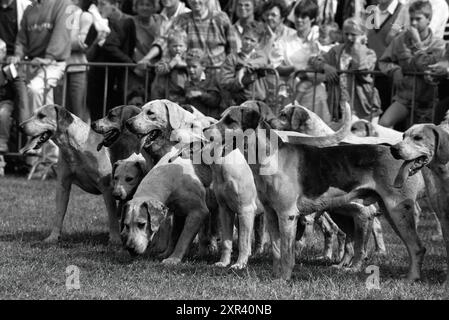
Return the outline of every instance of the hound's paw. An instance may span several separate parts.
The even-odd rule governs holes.
[[[58,242],[60,239],[60,235],[50,234],[51,235],[47,237],[47,238],[43,240],[44,243],[49,244],[54,244],[58,243]]]
[[[162,261],[162,264],[167,265],[176,265],[180,263],[181,263],[181,259],[177,258],[167,258]]]
[[[214,264],[214,266],[218,267],[223,268],[227,267],[230,263],[228,262],[224,262],[220,261]]]
[[[247,263],[245,262],[238,262],[234,264],[229,268],[236,270],[243,270],[245,267],[246,269]]]
[[[211,241],[211,242],[208,246],[208,250],[210,255],[214,255],[219,253],[219,247],[216,241]]]

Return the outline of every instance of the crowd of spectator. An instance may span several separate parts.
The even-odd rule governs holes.
[[[5,153],[13,143],[10,138],[12,118],[19,122],[28,118],[42,103],[63,102],[56,89],[65,77],[67,85],[65,107],[88,123],[102,117],[105,110],[124,103],[143,104],[146,97],[153,99],[167,98],[182,105],[190,104],[208,116],[219,118],[224,108],[251,99],[268,101],[273,88],[279,93],[275,100],[280,106],[294,101],[313,110],[328,124],[339,121],[342,102],[350,102],[354,115],[390,127],[400,127],[409,116],[413,103],[416,122],[440,121],[446,110],[444,90],[440,90],[440,102],[436,111],[437,119],[432,119],[433,89],[443,86],[448,75],[446,44],[443,37],[449,11],[446,0],[379,0],[375,1],[291,0],[128,0],[0,0],[0,60],[2,67],[0,74],[0,153]],[[85,66],[92,63],[128,63],[130,68]],[[438,76],[409,76],[410,72],[435,72]],[[277,88],[269,69],[277,69],[280,83]],[[352,71],[380,71],[383,75],[357,74]],[[23,66],[22,61],[32,61],[32,66]],[[376,10],[364,10],[369,5],[375,5]],[[354,12],[358,6],[362,12]]]

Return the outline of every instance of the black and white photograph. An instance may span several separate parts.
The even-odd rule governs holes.
[[[160,302],[153,307],[167,316],[192,316],[196,318],[218,318],[223,316],[270,317],[280,315],[300,301],[405,300],[448,300],[449,292],[449,0],[0,0],[0,300],[140,300]]]

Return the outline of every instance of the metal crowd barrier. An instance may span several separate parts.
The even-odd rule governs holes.
[[[439,78],[435,73],[425,72],[414,72],[412,73],[408,72],[402,74],[405,76],[413,76],[412,97],[412,101],[411,110],[408,122],[408,126],[414,125],[414,120],[416,105],[416,91],[417,77],[427,76]],[[295,80],[300,74],[307,73],[313,73],[314,75],[313,83],[316,84],[317,80],[317,74],[323,74],[324,72],[311,69],[306,69],[304,70],[299,70],[292,73],[289,77],[286,85],[290,90],[290,100],[293,104],[297,95],[296,89]],[[372,71],[337,70],[338,75],[347,74],[354,77],[358,75],[371,75],[372,77],[371,87],[372,91],[372,96],[370,100],[372,108],[373,101],[376,76],[386,76],[380,71],[376,70]],[[432,122],[435,122],[435,113],[438,102],[438,83],[434,82],[429,84],[433,87],[432,112]],[[354,106],[355,92],[355,87],[356,81],[351,81],[351,101],[349,102],[352,108]],[[311,109],[315,112],[316,88],[315,84],[313,87],[313,100]],[[394,95],[398,88],[393,87],[389,105],[392,104]],[[334,115],[336,110],[329,109],[332,116]],[[371,112],[370,119],[371,121],[373,112]],[[332,107],[336,104],[332,103]]]
[[[117,101],[114,105],[126,104],[129,91],[129,86],[130,68],[135,68],[139,64],[127,63],[100,63],[92,62],[81,64],[67,64],[63,78],[62,93],[62,105],[65,106],[67,101],[67,93],[68,89],[67,72],[69,68],[79,66],[85,66],[87,72],[93,68],[105,68],[105,77],[102,95],[103,95],[102,115],[106,115],[109,91],[110,72],[111,68],[124,68],[123,91],[123,98],[121,102]],[[268,85],[273,85],[273,87],[267,87],[267,104],[277,113],[285,103],[278,94],[283,86],[287,86],[291,95],[289,101],[293,103],[297,94],[296,89],[295,80],[300,73],[310,73],[314,74],[314,83],[316,83],[317,77],[320,72],[315,70],[302,70],[296,71],[290,75],[286,84],[280,82],[280,77],[276,69],[272,68],[263,69],[265,77],[274,77],[274,81],[267,81]],[[427,75],[432,77],[433,73],[404,73],[404,75],[412,75],[414,78],[412,103],[410,119],[410,125],[413,124],[413,119],[416,106],[416,81],[417,77]],[[383,75],[380,71],[338,71],[338,74],[348,74],[354,77],[357,75],[372,75],[372,87],[374,87],[376,76]],[[148,66],[144,72],[144,102],[149,101],[150,75],[150,71],[155,66]],[[435,121],[435,110],[438,98],[438,84],[433,84],[434,91],[432,105],[432,120]],[[22,156],[18,151],[24,142],[21,133],[19,132],[18,150],[5,154],[9,156]],[[28,71],[30,66],[42,68],[44,66],[28,62],[20,62],[19,65],[27,67]],[[350,103],[353,107],[355,96],[355,81],[351,81],[352,85],[351,90],[351,99]],[[313,95],[312,110],[315,111],[316,91],[316,87],[314,84],[313,89]],[[25,82],[31,81],[31,75],[27,72]],[[252,92],[253,100],[255,96],[255,89],[253,85]],[[84,103],[86,107],[87,89],[84,98]],[[89,86],[89,77],[85,77],[87,82],[86,87]],[[331,114],[334,115],[336,110],[330,110]],[[48,81],[44,68],[45,81]],[[47,93],[46,91],[43,98],[46,99]],[[219,67],[213,67],[209,69],[216,69]],[[371,103],[374,99],[370,99]]]

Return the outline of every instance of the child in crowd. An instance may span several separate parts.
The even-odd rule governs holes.
[[[342,39],[342,34],[337,23],[333,22],[328,24],[322,24],[319,28],[319,32],[318,45],[320,52],[324,53],[329,51],[333,47],[343,42]]]
[[[161,59],[161,61],[156,64],[155,70],[156,76],[151,89],[151,99],[168,99],[179,104],[185,104],[185,93],[184,88],[188,77],[186,68],[185,55],[187,47],[187,35],[185,31],[177,29],[173,29],[167,34],[168,57]]]
[[[338,74],[338,71],[347,71],[374,70],[377,58],[375,52],[367,47],[365,29],[362,23],[353,18],[350,18],[344,21],[343,28],[343,35],[344,43],[334,46],[326,53],[311,61],[314,69],[325,72],[325,78],[327,83],[328,101],[328,105],[334,119],[339,119],[343,103],[347,102],[351,104],[353,114],[359,118],[377,122],[380,111],[380,99],[377,91],[373,86],[373,79],[371,75],[355,75],[347,73]]]
[[[432,16],[432,9],[431,4],[427,1],[419,0],[410,4],[409,10],[410,20],[410,27],[394,39],[387,48],[382,56],[379,60],[379,67],[382,72],[393,78],[394,83],[397,89],[396,95],[393,98],[393,104],[388,108],[380,119],[379,124],[388,127],[392,127],[409,116],[412,109],[413,100],[415,101],[414,112],[414,123],[425,122],[432,122],[432,115],[433,89],[431,84],[426,82],[424,76],[402,75],[406,72],[423,72],[427,70],[429,65],[436,63],[443,57],[445,50],[445,42],[441,39],[435,39],[429,26]]]
[[[263,29],[259,28],[256,23],[250,23],[243,29],[242,38],[242,47],[240,52],[228,55],[221,69],[221,86],[230,93],[234,104],[240,104],[247,100],[259,100],[264,101],[266,98],[266,91],[267,85],[262,68],[266,68],[268,64],[268,57],[262,52],[256,50],[263,35]]]
[[[207,79],[205,71],[207,62],[204,53],[201,49],[191,49],[186,53],[186,58],[188,77],[185,87],[185,92],[186,104],[191,104],[204,114],[219,119],[223,110],[220,106],[220,91],[214,79]]]

